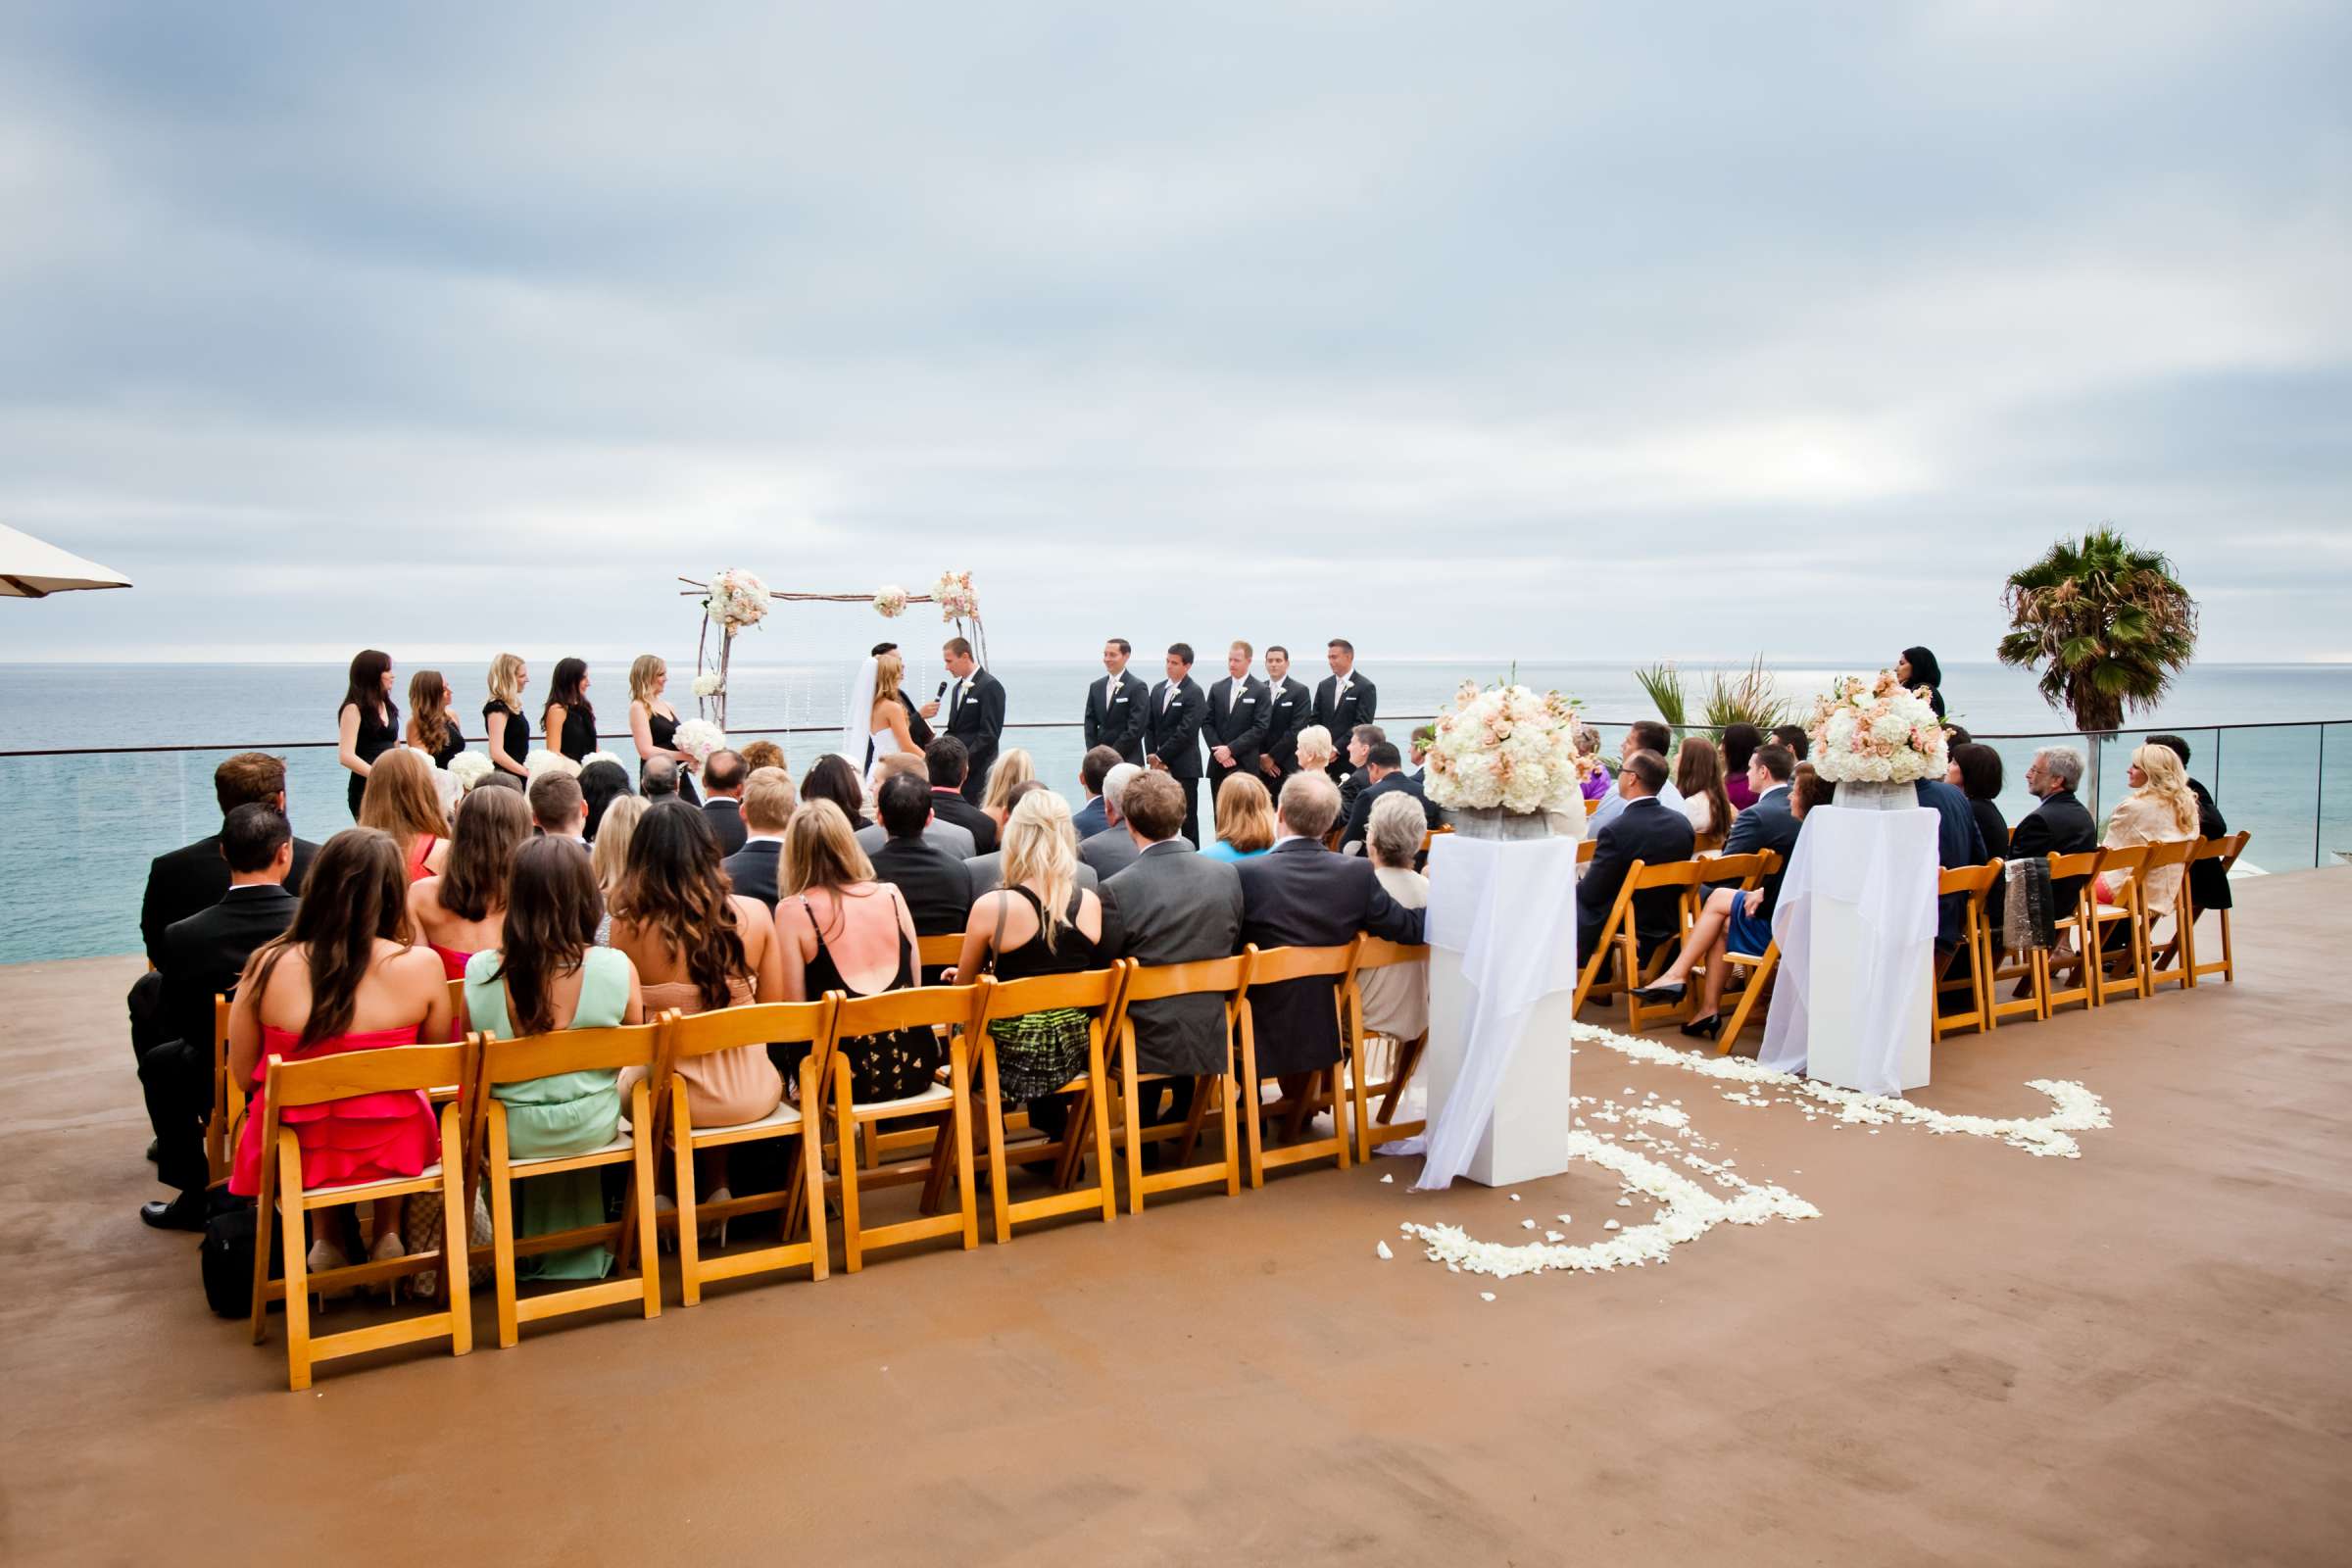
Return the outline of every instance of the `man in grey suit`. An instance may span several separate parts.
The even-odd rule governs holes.
[[[975,852],[976,846],[970,829],[938,817],[936,809],[922,831],[922,839],[956,859],[968,859]],[[927,769],[921,755],[901,753],[884,758],[878,786],[902,771],[928,780]],[[889,834],[879,821],[858,830],[855,836],[858,847],[870,858],[888,842]]]
[[[971,880],[971,898],[975,900],[1002,887],[1005,850],[1001,848],[988,854],[966,858],[964,863]],[[1007,796],[1007,813],[1029,795],[1050,789],[1043,780],[1031,779],[1016,786]],[[1099,891],[1100,879],[1093,866],[1081,861],[1074,866],[1076,887]]]
[[[1110,827],[1081,841],[1076,852],[1080,864],[1091,867],[1104,883],[1135,862],[1139,848],[1126,826],[1122,803],[1125,793],[1136,779],[1144,776],[1148,769],[1122,762],[1105,775],[1102,794]]]
[[[1103,890],[1120,909],[1125,935],[1123,955],[1149,966],[1229,956],[1239,951],[1245,900],[1234,864],[1201,857],[1181,835],[1185,814],[1185,785],[1161,772],[1140,772],[1125,788],[1123,808],[1128,835],[1139,852],[1132,865],[1104,881]],[[1138,1071],[1180,1075],[1174,1114],[1189,1110],[1192,1084],[1183,1080],[1226,1071],[1227,1030],[1223,1000],[1213,994],[1138,1003],[1133,1008]],[[1153,1109],[1145,1120],[1158,1122],[1163,1114]]]

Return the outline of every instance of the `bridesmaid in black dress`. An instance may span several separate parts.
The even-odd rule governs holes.
[[[629,679],[631,692],[630,716],[631,731],[640,759],[639,786],[642,790],[646,764],[659,756],[675,760],[680,766],[679,796],[691,804],[700,804],[693,786],[692,760],[675,748],[675,735],[680,719],[663,695],[666,684],[666,663],[651,654],[639,656],[630,666]]]
[[[368,772],[376,759],[394,746],[398,732],[399,709],[392,697],[394,674],[390,656],[382,651],[363,650],[351,662],[347,692],[338,712],[339,761],[353,773],[348,792],[349,808],[356,822]]]
[[[524,761],[531,748],[531,727],[520,706],[521,694],[528,682],[527,662],[519,656],[505,652],[495,657],[488,671],[489,701],[483,707],[487,750],[495,768],[526,781],[528,776]]]
[[[587,697],[589,673],[586,662],[575,657],[561,660],[554,670],[548,701],[541,717],[547,744],[577,763],[598,748],[594,710]]]
[[[410,711],[404,743],[431,755],[437,767],[446,769],[450,761],[465,749],[466,742],[449,712],[450,693],[443,676],[437,670],[423,669],[413,675],[409,686]]]

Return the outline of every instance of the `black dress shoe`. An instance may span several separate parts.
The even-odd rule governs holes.
[[[1718,1038],[1722,1022],[1720,1014],[1711,1014],[1701,1018],[1694,1018],[1680,1025],[1680,1033],[1686,1036],[1713,1041]]]
[[[159,1163],[160,1140],[152,1139],[146,1149],[144,1156],[147,1162],[154,1164]]]
[[[183,1193],[173,1200],[149,1201],[141,1205],[139,1213],[143,1222],[152,1228],[192,1232],[204,1230],[206,1222],[206,1202],[203,1193]]]
[[[1634,994],[1646,1003],[1657,1003],[1671,1004],[1680,1002],[1686,994],[1687,986],[1684,982],[1660,982],[1647,986],[1636,988]]]

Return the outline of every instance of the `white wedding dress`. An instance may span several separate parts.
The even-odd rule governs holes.
[[[871,731],[868,738],[872,749],[872,761],[866,772],[866,784],[870,796],[877,791],[884,758],[906,750],[899,745],[895,731],[888,727]]]

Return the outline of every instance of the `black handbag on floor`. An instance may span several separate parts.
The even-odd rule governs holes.
[[[259,1215],[252,1200],[230,1196],[222,1189],[211,1193],[213,1211],[205,1224],[200,1250],[202,1282],[208,1305],[216,1315],[233,1320],[250,1317]],[[283,1277],[273,1254],[270,1278]]]

